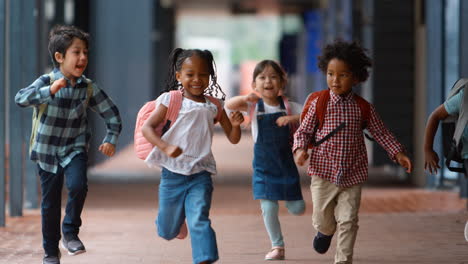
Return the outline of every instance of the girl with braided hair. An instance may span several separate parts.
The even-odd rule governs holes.
[[[240,124],[244,121],[241,112],[232,112],[229,118],[224,110],[218,115],[219,108],[212,101],[217,100],[219,105],[223,105],[225,95],[218,83],[212,54],[209,50],[187,49],[176,48],[170,55],[169,70],[166,86],[166,91],[176,90],[182,92],[182,102],[177,119],[161,137],[155,130],[159,124],[164,122],[169,103],[173,93],[163,93],[157,100],[157,107],[142,127],[143,136],[155,146],[146,159],[146,163],[151,167],[157,166],[162,168],[161,178],[159,188],[159,208],[156,224],[159,236],[169,240],[176,238],[185,238],[187,232],[186,219],[191,238],[192,254],[193,263],[213,263],[219,259],[215,234],[209,217],[213,188],[211,176],[216,174],[216,164],[211,149],[214,126],[213,120],[218,120],[230,142],[236,144],[240,141],[241,135]],[[212,97],[221,95],[222,99]]]

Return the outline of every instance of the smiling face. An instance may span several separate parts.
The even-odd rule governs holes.
[[[205,102],[204,93],[205,89],[208,87],[210,79],[210,72],[206,60],[197,55],[194,55],[185,59],[181,67],[180,71],[176,71],[176,79],[181,83],[184,88],[184,96],[192,100],[200,102]]]
[[[277,99],[284,86],[284,81],[282,80],[280,75],[276,72],[272,66],[267,65],[264,70],[257,75],[254,80],[252,84],[253,89],[258,92],[265,101],[271,105],[277,103]]]
[[[348,65],[343,61],[335,58],[330,60],[328,64],[326,73],[327,79],[327,84],[330,89],[334,93],[338,95],[345,95],[349,93],[353,89],[351,88],[359,82],[354,76],[351,71]]]
[[[88,63],[88,49],[85,41],[78,38],[73,38],[72,44],[67,49],[64,55],[58,52],[55,53],[55,57],[56,61],[60,64],[60,70],[64,76],[68,79],[73,82],[82,75],[86,68]]]

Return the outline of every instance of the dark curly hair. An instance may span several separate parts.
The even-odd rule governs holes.
[[[189,49],[176,48],[172,52],[169,57],[169,66],[168,75],[166,81],[166,88],[163,92],[180,89],[181,85],[177,81],[176,76],[176,72],[180,71],[183,63],[186,59],[196,55],[204,59],[208,66],[211,79],[210,85],[208,87],[205,91],[205,94],[217,97],[221,97],[222,100],[225,100],[225,95],[217,81],[216,66],[212,54],[209,50]]]
[[[58,52],[65,56],[67,50],[72,44],[74,38],[82,39],[86,44],[86,48],[89,48],[89,38],[90,38],[89,34],[78,28],[74,26],[70,25],[55,25],[51,30],[49,34],[49,41],[48,46],[49,54],[54,65],[54,67],[60,67],[59,63],[55,60],[55,53]]]
[[[368,68],[372,67],[372,61],[370,57],[366,54],[367,50],[359,45],[357,42],[347,42],[340,40],[336,40],[331,44],[325,46],[322,52],[322,55],[318,56],[318,66],[321,71],[325,73],[327,72],[327,68],[330,61],[335,58],[344,62],[348,65],[352,73],[359,82],[363,82],[367,80],[369,76]]]

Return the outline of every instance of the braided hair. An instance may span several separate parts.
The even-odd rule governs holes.
[[[172,51],[169,57],[169,68],[168,75],[166,81],[166,89],[162,92],[166,92],[172,90],[177,90],[182,88],[182,85],[177,81],[176,76],[176,72],[180,71],[183,63],[186,59],[196,55],[205,60],[208,66],[208,68],[211,79],[210,83],[204,93],[211,96],[218,97],[220,96],[222,100],[225,100],[226,95],[222,90],[220,86],[217,82],[216,65],[214,61],[212,53],[208,50],[192,49],[187,49],[177,48]]]

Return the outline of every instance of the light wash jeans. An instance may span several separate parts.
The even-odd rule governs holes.
[[[273,247],[284,247],[284,243],[280,225],[278,213],[279,209],[278,201],[274,200],[269,200],[261,199],[260,201],[264,223],[270,238]],[[293,201],[285,201],[286,208],[288,209],[289,213],[296,215],[300,215],[304,213],[305,209],[305,204],[304,200],[295,200]]]
[[[191,240],[193,263],[199,263],[205,261],[214,262],[219,259],[215,233],[211,226],[211,222],[209,218],[209,212],[211,204],[213,188],[211,174],[205,171],[190,175],[184,175],[172,172],[163,167],[159,189],[159,210],[156,223],[159,236],[167,240],[171,240],[177,236],[181,226],[186,218]]]

